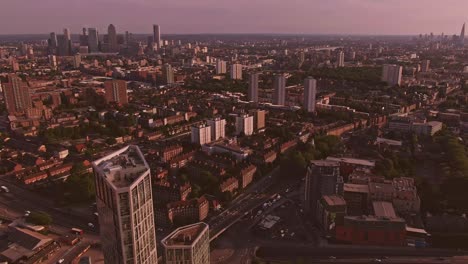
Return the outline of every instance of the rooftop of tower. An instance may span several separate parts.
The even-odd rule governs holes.
[[[116,188],[123,188],[129,186],[142,175],[142,173],[146,172],[149,168],[138,146],[130,145],[108,155],[94,162],[93,166],[96,172],[104,176],[108,182]]]
[[[196,242],[204,231],[208,229],[208,225],[204,222],[201,222],[186,226],[184,226],[179,228],[174,231],[161,241],[162,244],[167,247],[174,246],[190,246]]]

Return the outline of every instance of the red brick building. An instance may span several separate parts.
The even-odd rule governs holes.
[[[339,241],[359,245],[391,246],[404,246],[406,239],[406,224],[404,219],[398,218],[392,218],[369,216],[346,216],[344,219],[344,225],[336,227],[336,239]]]
[[[209,210],[209,203],[207,199],[203,196],[199,198],[186,201],[182,201],[170,203],[167,206],[167,215],[169,220],[171,224],[178,223],[186,224],[193,223],[203,221],[207,217]]]

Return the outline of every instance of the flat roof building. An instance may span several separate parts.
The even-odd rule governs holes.
[[[156,243],[150,168],[138,146],[129,145],[106,156],[92,163],[96,182],[96,200],[99,219],[101,240],[105,263],[122,264],[157,264]]]
[[[209,227],[205,222],[200,222],[178,228],[162,240],[161,243],[164,249],[163,259],[165,264],[205,264],[210,263],[210,250]]]

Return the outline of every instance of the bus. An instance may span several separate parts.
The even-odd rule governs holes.
[[[71,231],[73,234],[78,235],[83,235],[84,231],[83,233],[83,230],[76,228],[72,228]]]

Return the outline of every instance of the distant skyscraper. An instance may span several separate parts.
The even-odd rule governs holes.
[[[49,62],[49,64],[52,69],[56,70],[58,65],[57,64],[57,59],[55,55],[50,55],[48,56]]]
[[[108,27],[108,47],[110,52],[118,52],[118,47],[117,34],[115,26],[112,24],[111,23]]]
[[[62,31],[64,32],[64,36],[65,36],[67,40],[71,40],[71,33],[69,29],[67,28],[66,28]]]
[[[165,64],[163,67],[163,76],[166,83],[167,84],[173,84],[174,82],[174,74],[172,66],[169,64]]]
[[[242,134],[246,136],[249,136],[253,134],[254,130],[254,117],[250,115],[245,114],[241,114],[243,115],[236,116],[236,135],[240,135]]]
[[[11,114],[24,112],[28,109],[32,107],[31,99],[29,91],[29,88],[26,83],[21,80],[21,78],[14,74],[8,74],[8,82],[3,84],[3,93],[6,105],[7,111]]]
[[[202,222],[178,228],[162,240],[161,243],[164,249],[163,260],[165,264],[210,264],[210,249],[209,226]]]
[[[231,67],[231,79],[236,80],[242,80],[242,65],[240,64],[232,64]]]
[[[465,22],[462,27],[461,33],[460,36],[460,44],[458,44],[462,47],[464,47],[465,43]]]
[[[70,52],[71,45],[70,40],[68,40],[66,35],[58,35],[57,38],[58,42],[57,55],[60,56],[70,56],[71,54],[71,50]]]
[[[115,102],[116,103],[120,105],[123,105],[128,104],[127,86],[127,82],[123,80],[108,80],[110,81],[105,81],[104,85],[105,87],[105,98],[107,103]]]
[[[98,32],[96,28],[88,28],[88,47],[89,53],[94,53],[99,52],[99,43]]]
[[[161,47],[161,41],[160,30],[160,26],[158,25],[153,25],[153,39],[156,44],[158,51]]]
[[[87,30],[88,29],[84,28],[82,30],[82,35],[80,35],[79,40],[80,42],[80,46],[88,46],[88,39]]]
[[[343,67],[345,66],[344,59],[345,58],[344,53],[343,51],[340,51],[338,55],[337,66],[339,67]]]
[[[211,120],[206,121],[208,122],[206,123],[210,126],[211,130],[211,140],[214,141],[225,137],[225,132],[226,120],[224,119],[219,118],[215,118]]]
[[[278,74],[274,76],[274,84],[273,82],[274,88],[274,98],[273,103],[277,105],[285,105],[286,87],[286,78],[284,74]]]
[[[196,144],[203,145],[211,142],[212,137],[211,136],[211,130],[210,126],[202,125],[198,125],[200,126],[192,126],[191,129],[191,142]]]
[[[216,62],[216,74],[225,74],[227,70],[227,66],[225,65],[227,65],[225,61],[218,59]]]
[[[57,48],[58,44],[57,37],[55,32],[51,32],[50,35],[50,39],[49,37],[50,42],[49,43],[52,48]]]
[[[259,77],[259,73],[252,73],[250,74],[249,75],[248,97],[248,100],[254,102],[258,102],[258,87]]]
[[[95,175],[96,197],[97,209],[99,216],[101,243],[104,254],[104,262],[115,264],[157,264],[157,245],[155,233],[151,178],[150,168],[138,146],[130,145],[108,155],[92,163]]]
[[[398,65],[391,65],[387,64],[383,66],[382,77],[382,81],[387,83],[392,86],[399,85],[401,85],[402,71],[402,67]]]
[[[341,195],[343,194],[343,179],[340,175],[340,164],[334,161],[320,160],[314,160],[316,161],[311,161],[307,168],[307,171],[305,179],[304,200],[303,204],[304,208],[304,211],[309,212],[314,216],[318,205],[318,203],[323,195],[332,195],[336,194]]]
[[[308,112],[315,112],[316,94],[316,89],[317,89],[316,85],[316,81],[313,77],[309,77],[304,80],[304,109]]]

